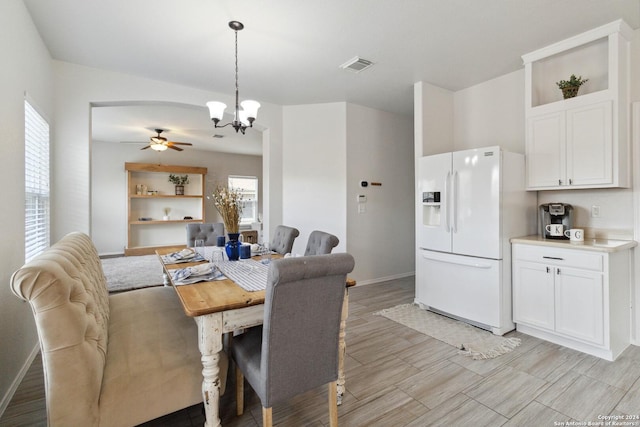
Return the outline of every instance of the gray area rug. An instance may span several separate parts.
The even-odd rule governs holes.
[[[120,292],[130,290],[163,285],[163,268],[157,255],[144,255],[142,256],[134,256],[110,258],[106,258],[101,260],[109,292]]]
[[[457,348],[459,353],[477,360],[494,358],[511,351],[520,345],[521,340],[517,338],[508,338],[495,335],[489,332],[462,322],[422,309],[414,304],[402,304],[373,314],[382,316],[446,343]]]

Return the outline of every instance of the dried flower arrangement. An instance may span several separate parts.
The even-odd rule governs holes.
[[[242,211],[242,195],[239,190],[217,185],[210,199],[213,200],[214,205],[220,214],[222,216],[227,233],[239,233],[239,224]]]

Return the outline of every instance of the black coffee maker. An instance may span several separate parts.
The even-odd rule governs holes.
[[[570,204],[560,203],[548,203],[539,205],[540,235],[547,239],[569,239],[562,232],[561,235],[553,233],[554,225],[562,225],[563,231],[570,230],[573,226],[573,208]]]

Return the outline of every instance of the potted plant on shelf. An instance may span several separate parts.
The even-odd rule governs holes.
[[[558,82],[556,82],[557,85],[562,91],[564,99],[572,98],[576,96],[581,85],[582,85],[588,81],[588,79],[582,79],[582,76],[576,77],[573,73],[568,80],[561,80]]]
[[[218,185],[215,189],[212,195],[208,198],[212,200],[215,207],[222,217],[229,239],[224,247],[229,260],[238,260],[239,256],[239,250],[240,244],[238,240],[239,234],[239,224],[242,211],[242,195],[238,190]]]
[[[183,175],[183,176],[171,174],[169,176],[169,182],[173,183],[175,186],[175,194],[178,195],[184,195],[184,185],[189,183],[189,179],[188,175]]]

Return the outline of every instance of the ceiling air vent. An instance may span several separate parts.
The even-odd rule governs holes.
[[[358,73],[372,66],[373,62],[356,56],[348,61],[341,65],[340,68],[353,72]]]

